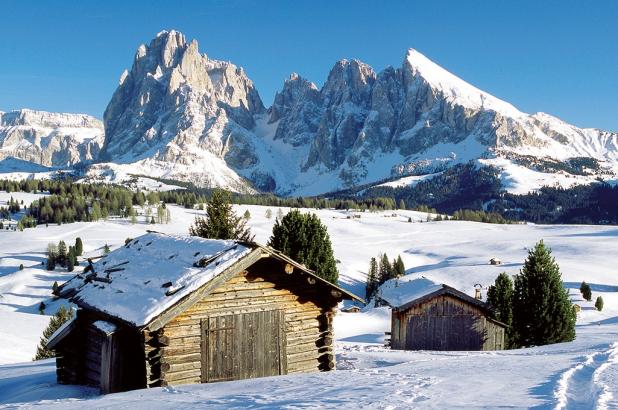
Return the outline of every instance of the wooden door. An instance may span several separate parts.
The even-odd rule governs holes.
[[[285,317],[283,310],[273,310],[250,313],[210,317],[201,321],[202,333],[202,382],[212,382],[270,376],[283,374],[287,374],[286,353],[286,342],[284,330]]]
[[[116,333],[111,333],[109,334],[104,334],[102,338],[101,351],[100,384],[101,393],[105,394],[120,391],[122,386],[121,379],[121,371],[122,361],[120,357],[120,352],[118,348],[118,339]]]

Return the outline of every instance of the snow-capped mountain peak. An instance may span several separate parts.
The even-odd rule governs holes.
[[[200,52],[197,41],[189,41],[177,30],[162,31],[147,44],[138,46],[131,69],[124,71],[104,115],[105,141],[93,173],[140,174],[188,181],[204,186],[218,186],[242,192],[271,191],[284,195],[312,195],[396,178],[435,174],[457,163],[475,161],[498,168],[506,181],[531,179],[524,175],[534,174],[534,183],[518,183],[519,189],[535,189],[556,174],[560,182],[587,183],[598,178],[616,179],[618,172],[618,134],[592,129],[580,129],[545,113],[529,115],[457,77],[414,49],[408,50],[400,68],[389,67],[379,72],[357,59],[343,59],[335,63],[322,87],[294,73],[285,80],[271,107],[266,110],[253,83],[243,69],[229,62],[212,59]],[[47,165],[59,163],[36,152],[18,157]],[[25,135],[14,140],[4,138],[3,147],[26,146],[32,143]],[[54,154],[63,163],[71,164],[79,159],[93,157],[94,147],[88,155],[65,157]],[[6,121],[14,113],[1,114]]]
[[[415,76],[418,76],[422,78],[435,89],[441,91],[448,100],[452,102],[472,109],[483,110],[493,110],[507,116],[518,117],[525,115],[512,105],[493,96],[477,88],[456,76],[432,61],[415,49],[410,48],[407,53],[404,61]]]

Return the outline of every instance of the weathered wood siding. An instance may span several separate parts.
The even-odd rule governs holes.
[[[392,317],[391,342],[392,349],[421,350],[500,350],[504,348],[504,328],[487,317],[485,312],[481,308],[449,295],[441,295],[403,311],[393,311]]]
[[[332,343],[333,339],[332,319],[337,301],[330,295],[330,291],[306,275],[286,274],[281,263],[271,259],[264,259],[234,277],[156,332],[145,332],[144,337],[147,362],[147,378],[150,387],[171,384],[198,383],[206,377],[202,373],[204,345],[209,346],[202,338],[204,322],[223,328],[227,327],[224,321],[241,320],[239,315],[261,312],[282,311],[282,342],[286,343],[281,348],[286,354],[281,360],[281,374],[327,370],[335,368]],[[251,353],[221,345],[217,348],[235,356],[239,369],[230,369],[224,379],[233,379],[260,376],[259,372],[247,371],[247,365],[242,363],[242,357]],[[269,322],[257,327],[255,337],[268,338],[262,332],[277,332],[276,326]],[[231,340],[220,339],[219,343],[239,343]],[[229,322],[229,328],[237,327]],[[275,343],[272,337],[268,343]],[[229,319],[236,315],[236,319]]]
[[[118,330],[112,335],[107,335],[93,326],[93,322],[105,318],[85,311],[78,311],[77,327],[63,340],[59,343],[56,349],[56,369],[58,382],[62,384],[78,384],[99,387],[102,393],[122,391],[146,387],[143,346],[140,335],[136,330],[126,327],[119,326]]]

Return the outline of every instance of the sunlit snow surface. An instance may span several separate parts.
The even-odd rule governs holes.
[[[205,385],[178,386],[116,394],[100,397],[90,388],[56,385],[54,361],[30,362],[47,319],[38,313],[39,302],[47,301],[46,315],[53,313],[62,301],[49,301],[49,292],[54,281],[63,282],[73,275],[61,270],[47,272],[41,264],[47,243],[62,239],[71,244],[78,235],[84,240],[85,256],[99,255],[106,242],[113,249],[123,246],[126,237],[135,238],[149,229],[174,234],[185,234],[197,211],[171,206],[172,224],[148,226],[140,215],[138,224],[132,225],[126,220],[43,226],[21,232],[0,231],[0,347],[0,401],[9,409],[17,406],[47,408],[265,408],[466,408],[524,407],[611,408],[618,406],[618,348],[618,268],[614,255],[618,254],[618,228],[611,226],[492,225],[469,222],[425,222],[427,214],[409,211],[363,213],[360,219],[347,219],[345,211],[321,210],[316,212],[329,229],[339,267],[342,286],[364,297],[363,283],[370,257],[386,251],[391,260],[401,253],[408,273],[393,289],[405,297],[405,282],[424,276],[438,283],[446,283],[473,296],[475,282],[488,286],[501,271],[517,274],[530,246],[542,238],[553,251],[574,301],[582,306],[578,321],[576,342],[504,352],[414,352],[392,351],[383,347],[384,332],[391,330],[389,309],[365,307],[361,313],[338,313],[334,324],[337,341],[337,371]],[[265,217],[267,206],[237,206],[237,213],[251,212],[250,224],[258,242],[266,243],[274,221]],[[583,279],[592,285],[593,299],[602,294],[605,301],[605,311],[597,312],[590,302],[583,302],[577,289]],[[491,266],[488,262],[491,257],[501,258],[503,266]],[[1,200],[21,194],[0,194]],[[270,207],[275,217],[279,209]]]

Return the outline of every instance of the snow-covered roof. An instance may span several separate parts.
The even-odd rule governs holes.
[[[390,280],[380,288],[380,298],[388,303],[392,308],[398,310],[406,310],[438,295],[448,294],[462,300],[475,305],[487,311],[489,308],[484,302],[475,298],[448,285],[435,282],[425,277],[421,277],[407,281]],[[502,323],[494,320],[497,323]]]
[[[62,286],[59,292],[61,296],[69,296],[79,305],[90,307],[138,326],[142,326],[192,292],[198,289],[252,250],[251,246],[228,240],[212,240],[195,237],[166,235],[152,232],[131,241],[126,245],[112,252],[92,265],[95,275],[90,272],[78,274]]]
[[[291,264],[306,274],[314,276],[318,280],[325,283],[344,298],[361,300],[352,294],[315,276],[313,272],[276,251],[257,244],[226,240],[203,239],[198,237],[169,235],[154,232],[150,232],[133,240],[94,263],[91,271],[87,268],[60,287],[57,294],[62,297],[68,298],[80,306],[102,312],[110,316],[140,327],[148,324],[160,315],[192,293],[205,285],[227,269],[255,250]]]
[[[424,277],[419,278],[407,281],[399,280],[391,280],[380,287],[380,298],[394,307],[398,307],[442,289],[444,285],[433,281]]]

